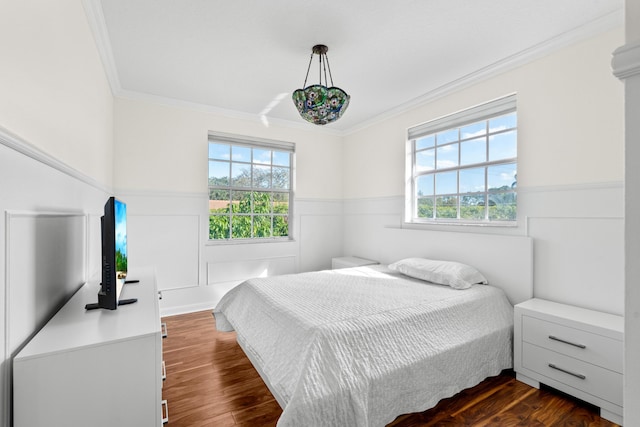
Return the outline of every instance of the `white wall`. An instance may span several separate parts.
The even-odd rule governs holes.
[[[113,98],[80,0],[49,1],[45,0],[1,1],[0,31],[0,209],[5,224],[0,229],[0,363],[0,426],[9,426],[11,412],[10,391],[10,359],[28,339],[87,278],[98,273],[99,252],[95,250],[100,211],[111,185],[113,156]]]
[[[619,28],[560,49],[549,55],[482,81],[348,135],[344,146],[345,253],[388,262],[395,260],[405,247],[418,247],[429,253],[438,242],[424,241],[424,233],[402,230],[406,128],[512,93],[517,93],[518,113],[518,188],[518,228],[491,228],[444,226],[425,228],[458,232],[528,235],[534,238],[534,296],[619,314],[624,311],[623,242],[623,87],[611,73],[611,53],[623,40],[623,29]]]
[[[0,17],[0,48],[2,65],[0,71],[0,125],[26,141],[87,176],[107,185],[111,185],[113,152],[113,98],[80,0],[49,1],[43,0],[23,0],[19,1],[3,1]]]
[[[251,277],[330,268],[331,257],[342,255],[342,145],[340,137],[311,126],[294,129],[276,125],[264,126],[256,115],[256,120],[224,117],[214,113],[191,108],[163,105],[150,101],[118,98],[115,104],[116,139],[114,180],[117,195],[128,204],[128,213],[132,221],[129,229],[130,263],[153,263],[156,268],[159,288],[163,290],[162,311],[166,314],[210,308],[229,287]],[[280,243],[218,244],[208,242],[208,208],[207,171],[208,135],[210,131],[227,133],[295,143],[296,158],[295,171],[295,191],[292,241]]]

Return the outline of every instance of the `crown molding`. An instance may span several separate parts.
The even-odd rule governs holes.
[[[624,24],[624,15],[623,10],[619,9],[595,20],[517,53],[452,81],[370,119],[355,126],[344,132],[346,135],[363,129],[381,121],[404,113],[474,85],[497,75],[514,69],[550,54],[558,50],[617,27]]]
[[[627,44],[617,49],[613,53],[612,64],[613,74],[619,79],[623,80],[636,75],[640,75],[640,41],[635,41],[637,42]]]
[[[121,87],[109,37],[105,19],[101,5],[100,0],[82,0],[89,26],[92,32],[98,52],[102,62],[105,73],[111,89],[112,95],[115,96],[121,91]]]
[[[624,24],[624,12],[621,8],[590,22],[566,32],[544,42],[531,47],[452,81],[345,130],[340,130],[323,127],[312,128],[314,132],[318,132],[343,137],[361,130],[387,119],[401,114],[471,86],[496,75],[513,69],[540,58],[562,48]],[[119,79],[100,0],[82,0],[111,89],[114,96],[134,100],[143,100],[169,106],[217,114],[226,117],[252,121],[264,122],[261,114],[252,114],[203,104],[122,89]],[[267,117],[268,123],[287,128],[310,131],[309,124]]]

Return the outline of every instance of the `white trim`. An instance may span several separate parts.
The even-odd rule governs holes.
[[[204,303],[190,304],[186,304],[177,306],[162,308],[160,310],[160,317],[162,318],[167,317],[200,311],[210,310],[212,311],[216,306],[210,302],[202,302]]]
[[[505,114],[516,111],[517,103],[517,94],[510,94],[499,98],[474,106],[437,118],[413,126],[408,129],[408,140],[417,139],[422,136],[443,130],[458,127],[479,120],[485,121],[494,116]]]
[[[556,185],[524,187],[518,187],[518,193],[520,194],[538,192],[549,192],[572,191],[584,191],[602,189],[618,189],[623,190],[624,186],[624,181],[614,181],[612,182],[600,182],[576,184]]]
[[[613,73],[619,79],[623,80],[636,75],[640,75],[640,41],[631,44],[627,44],[615,50],[613,53],[612,63]]]
[[[93,34],[96,46],[103,65],[106,76],[111,88],[111,91],[114,96],[122,91],[115,62],[104,15],[100,0],[82,0],[83,5],[89,26]]]
[[[0,144],[16,151],[32,159],[44,164],[77,180],[99,190],[110,193],[109,189],[103,184],[66,164],[45,152],[16,135],[12,133],[4,127],[0,126]]]
[[[256,147],[286,151],[291,153],[295,153],[296,144],[292,142],[255,137],[244,136],[235,134],[213,131],[208,131],[208,141],[213,142],[228,143],[236,145],[241,145],[245,147]]]

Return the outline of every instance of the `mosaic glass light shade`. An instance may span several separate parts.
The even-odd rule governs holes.
[[[316,84],[305,88],[295,90],[292,96],[295,105],[302,118],[309,122],[319,125],[327,124],[338,120],[346,110],[349,104],[350,96],[340,88],[334,87],[327,88],[326,86]]]
[[[295,90],[292,95],[292,99],[299,113],[304,120],[317,125],[324,125],[338,120],[344,113],[349,105],[350,97],[345,91],[337,87],[333,86],[333,83],[326,53],[329,49],[323,45],[317,45],[313,47],[306,78],[302,89]],[[320,84],[306,86],[309,71],[314,54],[319,55],[320,75]],[[327,68],[330,75],[332,87],[327,87]],[[322,75],[324,69],[324,73],[325,85],[322,85]]]

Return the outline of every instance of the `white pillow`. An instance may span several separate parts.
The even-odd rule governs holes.
[[[392,270],[397,271],[408,276],[438,284],[447,285],[456,289],[466,289],[470,287],[474,284],[488,284],[486,278],[477,270],[473,267],[465,264],[451,261],[444,261],[419,258],[408,258],[393,263],[388,266]]]

